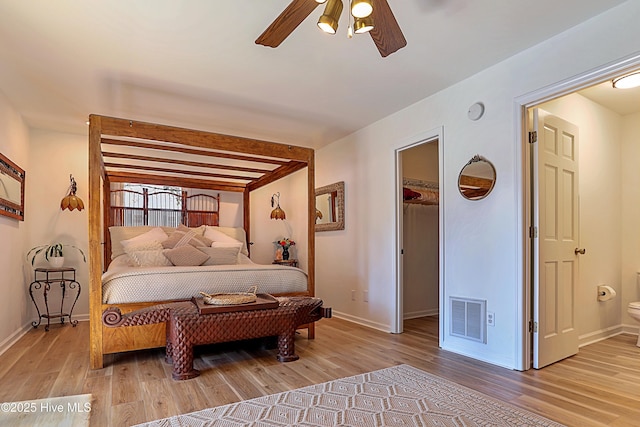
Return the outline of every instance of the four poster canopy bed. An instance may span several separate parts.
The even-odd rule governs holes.
[[[189,300],[200,292],[244,292],[256,284],[260,293],[314,296],[315,191],[314,174],[314,151],[308,148],[91,114],[89,122],[89,248],[90,356],[92,369],[103,368],[105,354],[164,346],[166,342],[165,323],[115,328],[103,326],[102,316],[106,309],[116,307],[123,313],[171,301]],[[254,264],[249,257],[250,225],[250,192],[305,168],[307,172],[308,231],[307,236],[307,271],[284,266]],[[241,192],[243,196],[243,227],[219,226],[220,192]],[[308,324],[309,338],[313,337],[313,324]],[[158,190],[150,190],[145,186],[159,186]]]

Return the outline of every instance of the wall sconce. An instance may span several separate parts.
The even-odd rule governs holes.
[[[82,200],[76,195],[77,187],[76,181],[70,173],[70,179],[69,194],[63,198],[60,204],[61,210],[70,209],[68,210],[72,211],[77,208],[80,211],[84,209],[84,204]]]
[[[287,217],[285,213],[281,208],[279,204],[280,193],[279,192],[277,193],[272,195],[271,200],[271,206],[273,207],[277,205],[272,211],[270,215],[271,220],[272,219],[279,219],[283,220]],[[276,200],[277,197],[277,202]]]

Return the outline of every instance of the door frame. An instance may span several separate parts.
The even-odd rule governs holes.
[[[521,344],[518,353],[519,370],[529,370],[532,366],[532,342],[533,338],[532,325],[533,314],[532,301],[533,284],[532,279],[532,252],[529,232],[531,225],[532,196],[531,191],[532,177],[531,162],[528,138],[529,124],[528,110],[539,105],[557,98],[562,97],[596,84],[610,80],[618,76],[637,70],[640,66],[640,52],[620,59],[520,96],[514,99],[514,105],[516,140],[515,176],[520,185],[517,196],[518,202],[518,216],[520,224],[519,246],[521,263],[518,274],[522,276],[523,286],[517,299],[522,302],[518,308],[518,317],[522,321],[515,341]]]
[[[392,320],[391,333],[402,333],[404,320],[403,297],[403,256],[402,252],[403,244],[403,194],[402,159],[401,152],[407,149],[436,140],[438,141],[439,197],[438,211],[439,229],[439,261],[438,265],[439,273],[439,342],[442,343],[443,331],[443,312],[444,306],[443,302],[444,288],[444,233],[443,208],[444,204],[442,195],[444,194],[444,129],[440,127],[411,136],[400,142],[398,147],[394,151],[396,188],[395,205],[396,209],[395,228],[396,239],[395,270],[396,289],[395,296],[395,312]]]

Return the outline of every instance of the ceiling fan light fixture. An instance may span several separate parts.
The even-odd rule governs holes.
[[[625,89],[634,88],[640,86],[640,71],[613,79],[612,82],[613,87],[619,89]]]
[[[370,31],[374,28],[374,24],[373,17],[369,16],[364,18],[356,18],[354,21],[354,32],[357,34],[362,34]]]
[[[373,9],[372,0],[353,0],[351,4],[351,14],[356,18],[363,18],[367,17],[372,14]]]
[[[316,0],[317,3],[322,4],[326,2],[328,0]]]
[[[328,0],[324,13],[320,18],[317,25],[320,29],[326,33],[331,34],[335,34],[337,30],[338,26],[338,22],[343,9],[343,5],[341,0]]]

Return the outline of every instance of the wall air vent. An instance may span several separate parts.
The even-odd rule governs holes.
[[[450,335],[483,343],[486,343],[486,300],[481,300],[456,297],[450,297],[451,318],[450,327]]]

